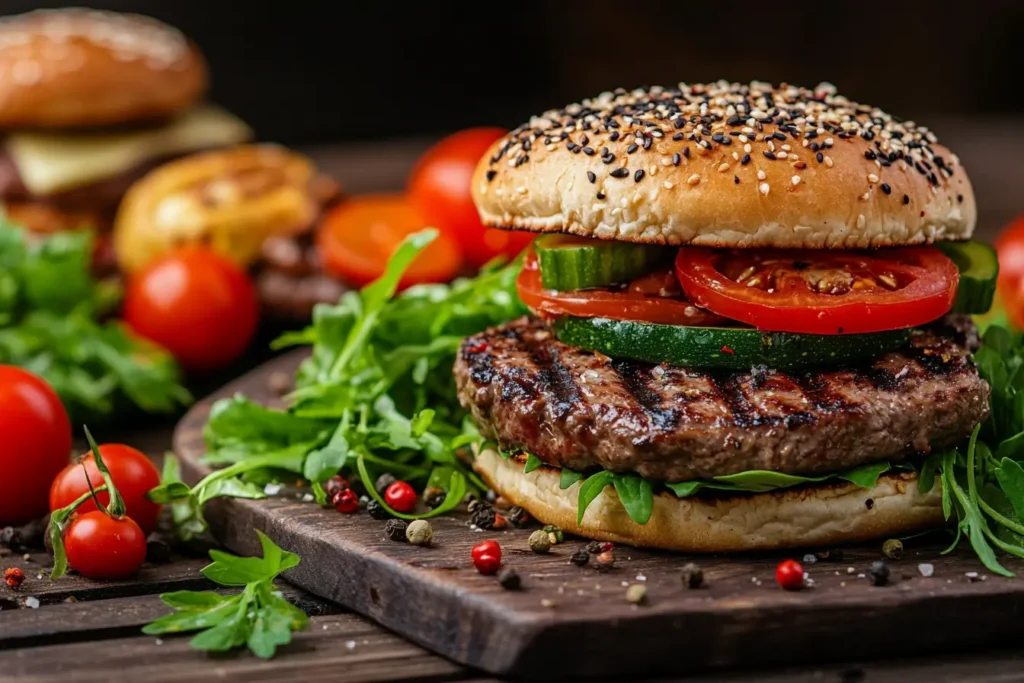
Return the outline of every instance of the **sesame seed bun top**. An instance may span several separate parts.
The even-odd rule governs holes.
[[[196,46],[174,28],[145,16],[76,9],[42,10],[0,19],[0,127],[52,127],[63,128],[108,125],[170,116],[195,103],[207,87],[207,66]]]
[[[972,185],[959,161],[926,127],[897,119],[879,109],[849,101],[827,83],[811,89],[754,82],[748,85],[721,81],[716,83],[615,91],[536,116],[495,143],[476,168],[471,191],[482,219],[487,226],[542,232],[560,232],[633,242],[738,247],[854,248],[908,245],[970,238],[977,219]]]

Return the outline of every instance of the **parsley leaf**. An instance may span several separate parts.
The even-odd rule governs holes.
[[[109,415],[131,404],[148,413],[173,413],[192,399],[179,380],[179,370],[171,357],[164,350],[129,334],[118,321],[99,322],[116,304],[121,293],[91,277],[92,241],[88,231],[59,233],[30,245],[23,230],[0,217],[0,364],[17,365],[42,376],[55,390],[75,422]]]
[[[261,558],[245,558],[214,550],[209,552],[213,563],[202,570],[205,577],[224,586],[245,586],[241,594],[229,596],[210,591],[179,591],[161,595],[161,600],[176,611],[149,623],[142,629],[148,636],[202,630],[191,641],[192,646],[200,650],[225,651],[246,644],[259,657],[266,659],[273,657],[277,648],[290,642],[293,632],[305,629],[308,625],[308,617],[299,609],[287,602],[276,589],[272,581],[282,572],[299,564],[298,556],[280,548],[257,529],[263,552]]]

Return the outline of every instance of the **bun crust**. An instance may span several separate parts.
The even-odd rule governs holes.
[[[207,88],[207,66],[198,48],[176,29],[146,16],[78,9],[36,11],[0,20],[0,127],[70,128],[109,125],[170,116],[194,104]]]
[[[924,494],[918,491],[916,474],[903,472],[883,474],[872,489],[862,489],[849,482],[729,497],[680,499],[669,493],[655,494],[652,516],[645,526],[636,524],[627,515],[613,487],[607,487],[588,508],[581,525],[577,525],[577,498],[581,482],[561,491],[558,470],[544,466],[524,475],[522,457],[505,459],[489,448],[477,454],[473,467],[492,488],[515,505],[520,506],[544,524],[554,524],[571,533],[593,539],[686,552],[730,552],[828,546],[903,534],[943,523],[940,486]]]
[[[825,83],[814,90],[757,83],[748,85],[721,83],[605,93],[596,98],[540,115],[495,143],[476,168],[471,191],[482,219],[487,226],[541,232],[567,232],[583,236],[634,242],[732,247],[865,248],[969,239],[978,216],[972,186],[957,158],[927,129],[910,122],[899,122],[880,110],[848,101]]]

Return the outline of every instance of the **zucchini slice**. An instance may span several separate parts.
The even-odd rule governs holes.
[[[979,314],[987,313],[991,308],[996,290],[996,285],[999,269],[997,254],[992,246],[982,242],[972,240],[965,242],[942,242],[934,244],[938,249],[955,263],[960,271],[960,280],[952,312],[960,313]]]
[[[541,236],[533,244],[539,261],[542,286],[546,289],[561,291],[570,291],[600,287],[629,282],[649,273],[661,265],[670,262],[677,249],[670,247],[591,239],[558,234]]]
[[[661,363],[690,368],[711,368],[745,370],[758,365],[764,365],[774,369],[791,370],[809,367],[847,364],[856,361],[876,358],[884,352],[898,348],[908,341],[911,331],[907,329],[867,334],[835,335],[817,335],[759,331],[751,328],[689,327],[595,318],[562,317],[554,322],[555,335],[564,343],[600,352],[610,357]]]

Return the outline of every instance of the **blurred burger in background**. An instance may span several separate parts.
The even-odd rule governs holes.
[[[202,102],[208,83],[207,65],[199,49],[178,30],[148,17],[80,9],[38,10],[0,20],[0,129],[4,139],[0,148],[0,199],[10,217],[33,231],[44,233],[89,226],[103,233],[111,226],[115,211],[126,189],[147,171],[172,158],[200,150],[234,145],[249,140],[253,133],[244,122],[224,110]]]

